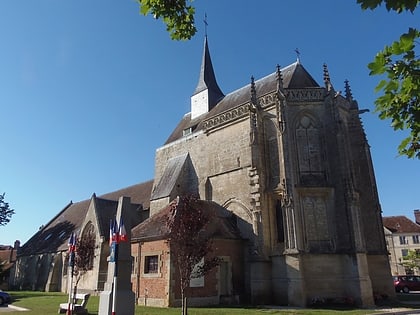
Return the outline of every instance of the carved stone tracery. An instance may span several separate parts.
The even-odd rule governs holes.
[[[305,89],[287,89],[286,92],[286,97],[287,101],[294,102],[304,102],[302,101],[310,102],[323,101],[325,92],[325,89],[321,88],[313,88],[307,89],[309,88]]]
[[[203,129],[206,130],[210,130],[214,128],[218,127],[224,124],[235,120],[244,117],[248,114],[249,110],[250,103],[245,103],[220,114],[203,121]]]

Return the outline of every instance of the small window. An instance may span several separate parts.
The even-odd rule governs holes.
[[[408,256],[408,249],[402,249],[401,251],[402,257],[404,257]]]
[[[414,244],[419,244],[420,242],[419,235],[413,235],[412,238]]]
[[[187,128],[183,130],[183,136],[186,136],[192,133],[192,128],[190,127],[191,128]]]
[[[403,245],[408,244],[408,239],[407,241],[406,236],[401,236],[399,237],[400,245]]]
[[[154,255],[152,256],[145,256],[144,272],[145,274],[154,273],[158,273],[158,255]]]

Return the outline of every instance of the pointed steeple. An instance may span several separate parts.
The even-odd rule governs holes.
[[[222,92],[217,83],[212,64],[207,40],[207,36],[205,36],[204,47],[201,68],[198,83],[196,88],[191,98],[191,119],[195,118],[210,111],[224,96],[223,92]]]

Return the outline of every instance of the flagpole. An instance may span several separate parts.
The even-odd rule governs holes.
[[[73,287],[73,280],[75,257],[75,251],[76,237],[74,233],[72,233],[70,238],[69,241],[69,257],[70,277],[70,285],[68,289],[69,291],[68,306],[66,315],[71,315],[73,310],[73,303],[72,299]]]
[[[116,220],[114,220],[111,224],[110,230],[112,235],[111,238],[111,252],[110,259],[111,257],[111,262],[114,262],[114,271],[112,287],[112,315],[116,315],[116,302],[117,280],[117,273],[118,264],[117,266],[118,256],[118,251],[119,231],[118,224]]]
[[[117,221],[111,222],[110,227],[110,237],[112,242],[111,245],[111,253],[110,258],[111,262],[114,262],[114,271],[112,287],[112,315],[116,315],[116,303],[118,272],[118,258],[119,242],[127,242],[127,234],[125,228],[122,217],[120,220],[120,224],[118,225]]]
[[[118,265],[118,243],[116,240],[114,243],[113,241],[115,259],[114,266],[113,286],[113,290],[112,307],[112,315],[116,315],[116,309],[115,311],[116,305],[116,299],[117,285]]]
[[[69,295],[68,304],[67,315],[71,315],[72,313],[72,302],[73,284],[73,277],[74,269],[74,265],[73,263],[70,267],[70,273],[71,273],[69,291]],[[75,259],[71,257],[75,255],[74,254],[72,251],[70,254],[70,260],[74,260]]]

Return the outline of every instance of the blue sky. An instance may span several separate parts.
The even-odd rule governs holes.
[[[208,17],[208,41],[218,83],[225,94],[248,84],[252,75],[257,79],[275,71],[276,65],[287,66],[296,60],[295,48],[299,48],[301,62],[318,83],[322,84],[322,65],[326,62],[335,90],[343,90],[344,80],[349,79],[353,95],[361,109],[371,109],[362,118],[371,149],[383,215],[405,215],[413,220],[413,210],[420,208],[419,190],[420,162],[397,156],[396,147],[405,134],[393,132],[389,121],[381,121],[373,111],[377,78],[369,76],[367,66],[377,52],[411,26],[419,27],[417,15],[388,13],[384,8],[373,11],[362,11],[355,0],[289,1],[195,0],[198,33],[192,40],[185,42],[172,42],[162,22],[140,15],[135,0],[75,0],[71,1],[41,0],[36,1],[4,0],[0,2],[0,135],[1,145],[0,166],[0,193],[5,192],[6,198],[16,213],[8,225],[0,227],[0,244],[12,244],[17,238],[23,243],[71,201],[76,202],[90,198],[94,192],[99,195],[154,178],[154,151],[162,145],[182,116],[190,110],[190,97],[197,84],[204,40],[204,14]]]

